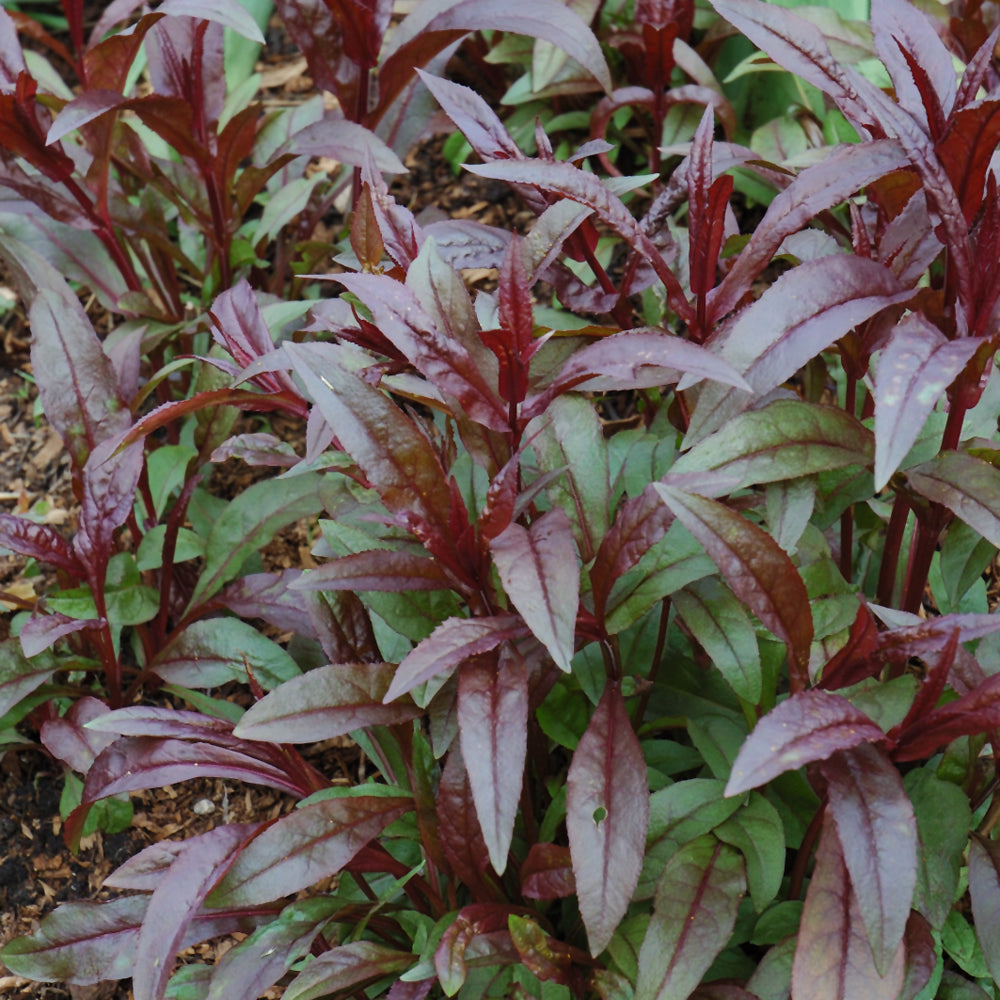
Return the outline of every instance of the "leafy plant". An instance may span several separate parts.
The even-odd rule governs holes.
[[[153,844],[111,876],[118,900],[65,905],[1,954],[14,973],[83,984],[131,975],[136,998],[254,996],[281,982],[285,998],[481,996],[833,1000],[997,996],[1000,967],[993,925],[1000,897],[997,632],[982,580],[1000,546],[995,354],[1000,222],[992,158],[999,130],[990,66],[995,30],[957,74],[944,27],[900,0],[874,3],[871,42],[894,86],[891,95],[834,57],[815,22],[758,0],[714,0],[716,11],[771,58],[822,92],[858,135],[794,174],[747,147],[719,140],[707,109],[680,164],[637,219],[622,198],[656,178],[601,178],[582,164],[607,144],[597,140],[560,161],[541,126],[530,158],[476,92],[425,72],[421,79],[482,161],[468,170],[512,185],[536,217],[527,236],[451,219],[423,225],[391,197],[372,154],[361,163],[349,238],[356,270],[330,277],[343,293],[316,301],[297,335],[267,328],[264,299],[240,283],[215,298],[210,314],[228,383],[132,416],[111,363],[62,281],[27,251],[10,254],[33,305],[39,385],[78,467],[84,514],[74,543],[5,519],[4,536],[88,585],[24,626],[3,686],[9,707],[62,693],[43,686],[67,661],[30,654],[32,642],[95,636],[107,677],[115,678],[128,619],[114,595],[135,590],[144,557],[113,548],[137,488],[149,518],[163,514],[143,446],[156,431],[228,403],[308,415],[306,456],[203,426],[190,468],[200,468],[216,448],[288,466],[216,513],[198,514],[188,477],[166,523],[151,645],[135,644],[134,683],[167,682],[193,707],[131,706],[112,683],[111,712],[88,700],[46,723],[42,739],[87,777],[66,834],[78,839],[91,808],[110,797],[202,775],[252,781],[287,792],[296,808],[270,822],[222,826],[181,843]],[[246,559],[281,522],[319,513],[318,569],[246,576]],[[312,769],[295,747],[350,733],[379,773],[349,789]],[[775,192],[760,223],[743,234],[730,205],[733,169],[750,169]],[[238,930],[248,935],[214,967],[173,964],[187,945]],[[606,434],[599,409],[624,395],[635,408],[630,428]],[[240,619],[262,619],[301,636],[296,658]],[[358,97],[378,46],[373,41],[337,84]],[[246,712],[207,693],[246,677],[255,701]],[[496,291],[469,295],[461,268],[496,267]],[[178,583],[181,544],[204,554],[199,573]],[[618,251],[612,268],[597,260],[597,234]],[[70,402],[54,394],[67,381],[80,389]],[[562,313],[534,301],[551,289]],[[368,11],[378,42],[388,20]]]

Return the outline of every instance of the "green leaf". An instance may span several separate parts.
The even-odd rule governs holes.
[[[785,867],[785,838],[781,818],[774,806],[759,793],[753,792],[746,804],[729,819],[715,828],[714,833],[721,840],[740,850],[746,863],[747,884],[755,909],[759,914],[776,897],[780,889]]]
[[[737,913],[746,885],[743,860],[737,851],[711,837],[703,837],[688,844],[669,860],[657,884],[654,913],[640,951],[636,1000],[666,1000],[690,996],[726,944],[735,926]]]
[[[316,1000],[343,991],[356,992],[352,989],[365,983],[400,973],[414,963],[416,956],[370,941],[357,941],[328,950],[311,961],[286,989],[283,995],[286,1000]]]

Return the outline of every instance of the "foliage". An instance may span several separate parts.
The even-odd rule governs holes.
[[[643,95],[609,80],[593,34],[559,42],[604,89],[578,152],[559,159],[541,123],[528,157],[486,99],[436,72],[411,73],[474,29],[509,30],[507,16],[465,0],[419,7],[391,31],[384,5],[275,4],[356,130],[380,128],[420,81],[481,160],[470,172],[509,184],[536,218],[526,236],[461,220],[421,221],[391,196],[382,176],[387,147],[365,132],[341,272],[312,280],[309,300],[280,299],[236,266],[217,214],[203,217],[209,313],[158,356],[162,327],[136,327],[129,293],[156,286],[143,223],[130,231],[108,213],[133,165],[154,162],[139,140],[122,138],[133,159],[98,155],[135,117],[163,138],[191,92],[126,98],[123,82],[145,34],[151,60],[182,29],[220,64],[214,27],[159,7],[132,31],[68,51],[85,91],[60,105],[46,143],[36,91],[5,25],[7,160],[6,186],[43,207],[78,185],[83,214],[59,221],[139,282],[114,298],[125,325],[102,342],[57,268],[50,234],[30,248],[9,233],[2,252],[32,310],[33,366],[47,415],[66,441],[82,511],[73,540],[23,518],[0,515],[0,544],[55,567],[61,586],[23,618],[0,663],[0,731],[33,719],[47,751],[86,778],[65,832],[77,840],[96,803],[199,775],[253,782],[284,791],[296,805],[286,815],[148,847],[110,877],[119,899],[65,905],[1,954],[15,974],[84,984],[131,975],[137,999],[252,997],[281,982],[286,1000],[350,996],[754,1000],[998,996],[998,631],[982,579],[1000,546],[996,352],[1000,256],[1000,204],[992,160],[1000,132],[993,30],[977,4],[945,25],[900,0],[873,2],[870,43],[882,69],[833,57],[843,23],[750,0],[712,0],[720,19],[696,25],[691,3],[652,3],[615,44],[648,74]],[[677,81],[679,37],[711,45],[734,30],[816,91],[856,141],[826,145],[799,166],[714,134],[718,100]],[[706,108],[680,161],[650,153],[648,175],[603,178],[586,164],[609,150],[603,125],[626,104],[652,108],[654,148],[677,90]],[[254,168],[220,154],[234,114],[196,151],[180,148],[144,175],[190,227],[187,170],[232,200],[247,170],[287,170],[280,143]],[[349,733],[378,768],[377,777],[347,789],[310,766],[297,747]],[[315,569],[263,572],[254,555],[284,524],[316,516]],[[200,486],[212,463],[230,455],[284,469],[224,504]],[[280,410],[306,423],[302,456],[272,435],[233,435],[233,409]],[[184,947],[238,930],[247,936],[214,967],[173,965]],[[740,233],[734,172],[770,189],[763,218]],[[636,405],[630,428],[613,433],[599,414],[622,397]],[[115,96],[90,88],[117,38]],[[469,294],[462,269],[496,268],[496,290]],[[316,152],[340,126],[324,117],[295,149]],[[573,69],[547,77],[558,97],[586,95]],[[243,679],[254,701],[245,712],[216,689]],[[162,685],[189,707],[140,703],[140,692]],[[297,636],[287,649],[250,623],[262,621]],[[204,12],[253,34],[228,4]]]

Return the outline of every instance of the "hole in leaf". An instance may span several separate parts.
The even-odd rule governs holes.
[[[598,825],[606,819],[607,815],[607,809],[603,806],[599,806],[594,810],[593,819],[596,825]]]

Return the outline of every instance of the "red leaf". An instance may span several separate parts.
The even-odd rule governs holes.
[[[414,964],[414,954],[392,949],[383,944],[365,940],[358,940],[332,948],[311,959],[304,969],[285,989],[284,994],[291,1000],[303,1000],[332,995],[353,995],[364,992],[363,984],[397,974]]]
[[[877,968],[884,973],[889,967],[903,938],[910,912],[917,878],[917,830],[913,807],[904,789],[899,773],[883,751],[870,744],[863,743],[850,749],[840,751],[821,763],[820,769],[827,782],[830,812],[834,821],[853,889]]]
[[[85,571],[69,543],[50,525],[38,524],[21,517],[5,513],[0,513],[0,546],[7,548],[21,555],[29,557],[70,573],[73,577],[78,578],[85,576]]]
[[[524,664],[509,662],[499,669],[496,656],[486,656],[466,664],[460,669],[458,685],[458,718],[462,751],[478,819],[494,870],[500,875],[505,870],[521,793],[528,740],[528,674]]]
[[[725,790],[725,796],[737,795],[764,784],[786,771],[798,769],[808,763],[826,759],[839,750],[846,750],[865,742],[877,742],[885,738],[883,731],[842,696],[815,689],[793,695],[760,720],[739,751]]]
[[[51,755],[79,774],[86,774],[96,758],[117,737],[87,728],[87,723],[108,713],[108,707],[103,701],[89,696],[84,696],[73,703],[64,716],[48,720],[42,725],[39,735],[42,743]]]
[[[711,108],[706,108],[692,144],[687,174],[688,192],[690,280],[691,291],[697,296],[704,298],[714,285],[719,252],[724,234],[726,208],[733,185],[733,177],[724,175],[713,180],[712,153],[712,133],[714,126],[714,115]]]
[[[807,891],[792,971],[792,996],[819,1000],[897,1000],[905,975],[905,947],[900,943],[890,961],[884,978],[878,973],[845,864],[840,843],[832,819],[827,816],[817,851],[814,872]]]
[[[387,826],[413,807],[412,799],[400,796],[359,795],[331,798],[303,806],[267,827],[245,846],[208,898],[207,905],[215,907],[244,906],[267,902],[294,893],[336,873]]]
[[[786,642],[793,671],[804,685],[813,634],[812,615],[806,588],[790,558],[766,532],[719,502],[657,482],[654,487],[679,520],[704,547],[737,597],[777,636]]]
[[[929,461],[907,470],[906,475],[913,488],[923,496],[946,507],[969,526],[995,544],[1000,546],[1000,470],[983,459],[961,451],[946,451]]]
[[[510,915],[519,912],[515,907],[498,903],[482,903],[467,906],[458,912],[454,921],[446,930],[434,954],[434,963],[441,986],[447,996],[453,996],[461,987],[467,978],[466,950],[474,937],[499,931],[506,932]],[[515,958],[519,958],[517,952],[511,947]]]
[[[995,931],[1000,924],[1000,846],[997,842],[974,833],[969,845],[969,888],[976,932],[989,973],[996,981],[1000,976],[1000,938]]]
[[[519,876],[523,895],[528,898],[543,900],[561,898],[572,895],[577,891],[573,874],[571,854],[568,847],[549,843],[537,843],[532,845],[525,860],[521,865]]]
[[[295,584],[295,590],[352,591],[401,591],[450,589],[455,583],[437,561],[422,554],[400,550],[372,549],[337,558],[319,566]]]
[[[523,637],[528,632],[520,617],[512,615],[497,615],[488,617],[467,619],[449,618],[439,625],[429,637],[421,642],[400,663],[384,701],[388,703],[422,683],[439,674],[452,671],[464,662],[494,649],[504,641]]]
[[[639,879],[649,821],[649,794],[645,763],[618,685],[610,681],[574,753],[567,779],[567,828],[581,916],[586,927],[591,954],[596,956],[606,948],[627,909]]]

